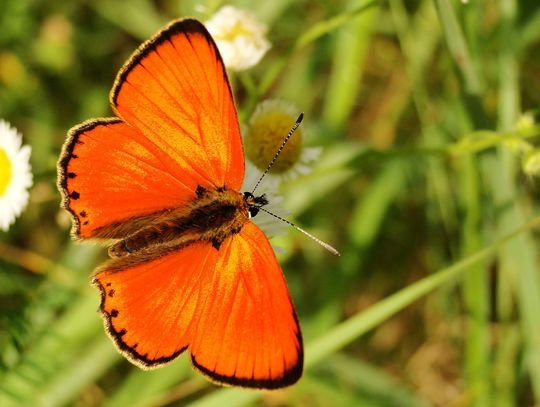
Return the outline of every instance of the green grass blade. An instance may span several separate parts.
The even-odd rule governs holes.
[[[147,0],[122,0],[114,3],[106,0],[97,0],[89,3],[98,13],[140,40],[145,40],[159,29],[166,21],[158,12],[151,2]]]
[[[292,54],[302,48],[315,41],[319,38],[327,34],[332,32],[353,19],[362,13],[379,4],[379,0],[371,1],[359,1],[360,4],[353,9],[327,19],[316,24],[311,27],[300,36],[296,41],[294,46],[289,49],[285,54],[275,61],[270,69],[266,73],[261,82],[259,89],[259,94],[264,94],[268,91],[285,67]]]
[[[472,399],[471,406],[486,407],[490,405],[490,333],[488,309],[489,305],[488,278],[486,271],[486,262],[480,262],[470,268],[469,272],[464,275],[463,280],[464,301],[466,312],[465,355],[465,374]],[[461,181],[463,190],[461,195],[464,200],[463,204],[466,214],[462,229],[463,241],[462,253],[466,254],[474,252],[480,248],[482,243],[481,228],[480,182],[476,157],[472,156],[463,159],[463,165]]]
[[[406,183],[406,176],[407,166],[405,162],[397,160],[389,163],[371,183],[363,195],[363,199],[354,208],[349,226],[349,233],[352,241],[361,249],[365,249],[370,246],[373,240],[376,236],[382,222],[387,212],[399,193],[404,190]]]
[[[461,71],[463,75],[465,86],[468,93],[476,95],[482,93],[483,85],[474,62],[471,58],[464,36],[462,29],[459,23],[454,9],[454,5],[448,0],[436,0],[441,20],[449,49],[453,57],[456,64]]]
[[[117,351],[108,336],[101,333],[91,342],[78,349],[78,353],[79,357],[58,372],[43,389],[41,389],[38,396],[36,405],[41,406],[60,406],[65,405],[74,400],[90,385],[98,379],[112,366],[121,359],[121,355]]]
[[[380,1],[375,0],[371,1],[359,1],[353,2],[353,6],[350,10],[318,23],[313,26],[299,37],[296,43],[296,48],[301,48],[321,37],[337,29],[356,17],[360,14],[377,5],[380,4]],[[354,3],[359,3],[358,5],[354,5]]]
[[[323,119],[333,130],[339,130],[343,128],[356,103],[361,78],[361,74],[368,48],[375,30],[374,26],[379,16],[378,7],[371,7],[359,15],[336,33],[336,40],[331,73],[328,80],[327,89],[322,112]],[[353,1],[348,3],[352,6],[358,1]]]
[[[510,303],[514,295],[521,316],[520,321],[525,351],[525,363],[529,373],[532,387],[536,400],[540,400],[540,313],[540,283],[538,253],[537,247],[531,235],[526,233],[504,248],[500,255],[500,300],[498,309],[501,320],[506,321],[511,315]],[[499,58],[499,80],[500,86],[499,109],[499,126],[503,131],[513,128],[517,120],[520,109],[520,93],[518,64],[515,45],[517,20],[517,3],[512,0],[500,0],[499,5],[502,18],[501,29],[502,45]],[[515,182],[515,157],[506,149],[500,148],[499,153],[499,162],[492,166],[493,186],[493,194],[500,207],[505,208],[499,218],[499,233],[503,234],[524,218],[527,208],[522,199],[518,197],[519,186]],[[510,397],[506,394],[511,394],[513,383],[509,381],[501,391],[503,400]],[[514,336],[510,336],[510,342]]]
[[[333,385],[340,390],[347,389],[351,392],[353,391],[365,400],[369,400],[379,406],[390,407],[427,407],[431,404],[419,396],[412,390],[388,373],[378,367],[354,358],[349,357],[346,353],[341,352],[325,358],[325,364],[321,363],[308,374],[307,373],[306,378],[319,374],[324,374]],[[299,384],[303,384],[304,378]],[[387,390],[391,388],[391,393]]]

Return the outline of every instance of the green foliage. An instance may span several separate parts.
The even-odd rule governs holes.
[[[60,197],[56,187],[56,162],[68,128],[88,118],[111,115],[107,96],[118,69],[133,50],[164,23],[181,15],[206,19],[225,2],[208,0],[204,11],[196,1],[105,0],[73,1],[3,0],[0,7],[0,116],[18,128],[31,148],[34,183],[28,208],[0,242],[0,406],[47,406],[262,405],[425,406],[432,405],[509,406],[540,405],[540,265],[536,227],[540,223],[536,174],[530,160],[537,151],[540,128],[533,121],[540,104],[540,6],[536,0],[461,1],[443,0],[334,1],[278,0],[270,2],[234,1],[234,6],[249,9],[268,25],[272,49],[254,69],[231,75],[240,116],[245,122],[258,102],[268,97],[288,99],[305,112],[304,136],[307,143],[325,148],[310,174],[283,184],[284,204],[298,224],[336,246],[343,255],[335,258],[294,230],[274,242],[285,249],[280,259],[304,331],[307,370],[298,385],[274,393],[217,388],[192,372],[185,356],[159,370],[145,372],[123,360],[105,333],[98,313],[99,293],[89,285],[89,275],[106,258],[102,248],[70,243],[68,216],[58,208]]]

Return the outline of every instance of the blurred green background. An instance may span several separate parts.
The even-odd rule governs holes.
[[[540,102],[540,6],[537,0],[413,0],[364,1],[290,0],[228,3],[250,10],[269,26],[270,51],[254,69],[231,75],[241,120],[245,121],[257,102],[273,96],[294,102],[306,115],[303,123],[306,143],[325,147],[311,174],[283,185],[284,205],[297,223],[339,248],[343,256],[336,258],[294,230],[274,242],[287,250],[279,257],[303,328],[306,351],[306,370],[303,378],[293,387],[271,393],[217,388],[192,371],[185,355],[162,369],[145,373],[121,358],[105,333],[98,311],[99,293],[89,285],[89,275],[106,256],[105,249],[70,242],[68,217],[59,207],[60,196],[56,188],[56,162],[68,128],[91,117],[109,116],[108,93],[119,68],[134,49],[167,21],[184,15],[206,20],[222,1],[144,0],[0,0],[0,116],[18,128],[31,148],[34,182],[28,207],[12,228],[0,237],[0,406],[139,406],[175,405],[438,406],[540,406],[540,267],[537,231],[540,193],[534,171],[523,172],[523,164],[533,160],[540,128],[533,122]]]

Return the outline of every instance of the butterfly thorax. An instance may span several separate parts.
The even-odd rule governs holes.
[[[112,246],[109,250],[110,257],[121,257],[136,253],[141,253],[147,251],[167,251],[174,248],[183,247],[198,241],[209,241],[218,251],[224,239],[239,232],[244,224],[253,214],[253,209],[250,209],[253,200],[238,192],[229,190],[224,187],[213,189],[207,189],[199,186],[196,191],[196,197],[186,205],[167,211],[153,219],[150,223]]]

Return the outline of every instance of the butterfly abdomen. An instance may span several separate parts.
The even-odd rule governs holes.
[[[220,188],[212,190],[198,189],[196,198],[187,205],[166,213],[157,220],[148,225],[143,227],[134,233],[110,247],[109,252],[110,257],[121,257],[144,250],[149,250],[155,247],[157,250],[171,246],[184,246],[202,240],[210,241],[217,250],[224,239],[231,235],[240,231],[242,226],[248,219],[248,209],[243,197],[240,193]]]

